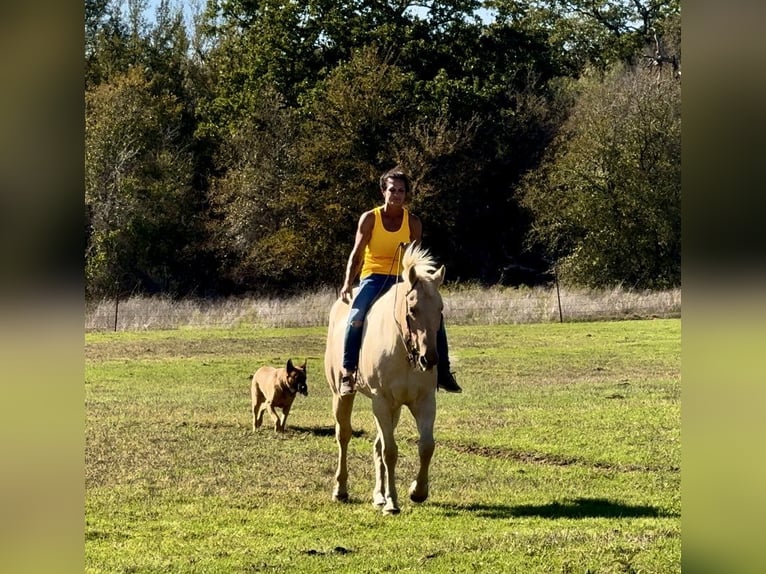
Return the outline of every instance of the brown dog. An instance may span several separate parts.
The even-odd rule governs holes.
[[[253,431],[262,425],[263,412],[267,409],[275,424],[275,432],[284,432],[287,417],[297,393],[307,396],[308,392],[306,380],[306,361],[299,367],[294,366],[290,358],[285,367],[277,369],[269,366],[264,366],[258,369],[252,377],[251,390]],[[276,407],[282,409],[281,419],[276,411]]]

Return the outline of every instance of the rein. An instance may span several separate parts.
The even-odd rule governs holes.
[[[413,338],[409,318],[409,309],[406,309],[405,318],[406,328],[407,326],[406,337],[403,328],[397,317],[397,299],[399,282],[394,285],[395,291],[393,310],[393,315],[394,321],[398,328],[398,333],[407,352],[408,361],[413,369],[417,368],[418,350],[417,345],[413,342]],[[395,256],[397,260],[397,275],[401,276],[404,243],[400,243],[397,249]],[[417,283],[417,279],[404,296],[406,297],[414,288]]]

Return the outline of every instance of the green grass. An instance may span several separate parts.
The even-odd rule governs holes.
[[[358,396],[353,417],[355,434],[349,449],[349,505],[330,501],[336,458],[330,393],[323,376],[324,328],[264,329],[200,329],[86,334],[86,572],[541,572],[680,572],[680,319],[642,321],[451,327],[449,332],[454,368],[465,391],[461,396],[439,393],[430,499],[420,506],[410,502],[405,492],[417,468],[417,436],[413,419],[405,410],[397,434],[400,456],[397,474],[402,514],[386,518],[371,506],[373,421],[368,400]],[[267,414],[263,428],[252,434],[249,410],[249,375],[261,364],[279,365],[289,358],[308,361],[309,397],[297,396],[285,436],[275,436]]]

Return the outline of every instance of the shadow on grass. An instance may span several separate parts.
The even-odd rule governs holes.
[[[293,426],[288,423],[287,430],[296,433],[304,433],[320,437],[335,437],[335,427],[309,427]],[[368,434],[362,430],[352,430],[352,437],[362,437]]]
[[[631,505],[600,498],[578,498],[573,500],[557,501],[548,504],[534,505],[489,505],[483,504],[453,505],[439,504],[449,515],[467,511],[481,517],[503,519],[518,517],[536,517],[556,519],[563,518],[575,519],[584,518],[628,518],[651,517],[678,517],[678,514],[661,511],[654,507],[646,505]]]

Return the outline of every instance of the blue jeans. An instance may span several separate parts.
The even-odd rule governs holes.
[[[344,348],[342,366],[348,373],[357,369],[361,345],[365,317],[374,302],[394,284],[403,281],[400,275],[371,274],[360,281],[358,291],[351,304],[344,340]],[[438,368],[449,370],[448,344],[442,316],[440,327],[437,333],[437,350],[439,357]]]

